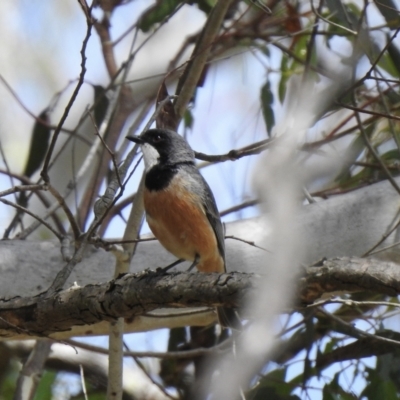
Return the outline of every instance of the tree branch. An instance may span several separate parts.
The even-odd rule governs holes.
[[[321,263],[306,268],[306,275],[301,279],[300,286],[300,299],[302,303],[310,304],[322,296],[329,293],[334,295],[334,292],[345,292],[370,291],[376,293],[392,296],[397,296],[400,292],[400,270],[398,264],[373,259],[351,258],[344,257],[321,261]]]
[[[121,316],[129,321],[136,317],[145,315],[152,310],[163,308],[204,307],[212,307],[224,305],[230,307],[240,307],[251,291],[256,288],[258,280],[257,275],[236,272],[221,274],[174,273],[170,274],[149,270],[135,274],[126,274],[106,283],[88,285],[84,287],[75,286],[57,293],[53,297],[35,296],[27,306],[17,307],[21,298],[0,301],[0,336],[11,336],[21,332],[39,337],[69,330],[74,326],[90,325],[104,321],[113,321]],[[369,259],[351,258],[335,258],[307,267],[300,281],[298,296],[298,301],[303,304],[310,304],[322,296],[339,292],[348,292],[366,291],[393,296],[400,294],[400,269],[398,264]]]
[[[209,16],[193,52],[191,58],[186,67],[180,80],[179,81],[176,93],[178,97],[174,105],[177,116],[181,118],[190,100],[197,85],[206,62],[213,42],[221,26],[224,17],[231,3],[231,0],[221,0],[217,2]]]
[[[102,321],[113,321],[117,318],[121,317],[130,319],[158,308],[173,307],[185,307],[218,306],[224,304],[228,306],[238,306],[244,295],[252,286],[252,275],[238,273],[224,274],[197,274],[181,273],[165,274],[152,271],[145,271],[138,274],[127,274],[107,283],[82,287],[74,286],[66,290],[58,292],[52,297],[37,296],[34,303],[20,308],[12,308],[18,304],[18,299],[1,302],[0,319],[0,331],[9,331],[29,333],[33,336],[46,336],[54,332],[69,330],[73,325],[89,325]]]

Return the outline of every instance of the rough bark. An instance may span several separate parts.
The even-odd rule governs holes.
[[[107,283],[88,285],[84,287],[74,286],[51,297],[47,298],[45,294],[31,298],[17,298],[0,302],[0,335],[5,336],[17,334],[22,335],[47,336],[55,332],[68,331],[72,326],[91,325],[101,321],[112,321],[120,317],[130,320],[156,309],[168,307],[212,307],[224,304],[228,306],[238,306],[246,292],[252,285],[252,276],[240,273],[222,274],[201,274],[179,273],[165,274],[161,272],[145,271],[138,274],[127,274]]]
[[[119,317],[125,318],[129,322],[158,308],[211,307],[222,305],[240,308],[249,293],[257,284],[257,275],[234,272],[223,274],[178,273],[166,274],[161,272],[145,271],[138,274],[127,274],[107,283],[90,285],[84,287],[74,286],[49,298],[43,295],[32,298],[18,298],[0,303],[0,333],[1,337],[52,336],[58,332],[65,332],[64,336],[75,335],[73,327],[90,325],[105,321],[112,321]],[[397,264],[370,259],[350,258],[338,258],[325,261],[305,268],[304,274],[299,280],[298,303],[306,305],[324,296],[345,292],[368,291],[393,296],[400,294],[400,268]]]

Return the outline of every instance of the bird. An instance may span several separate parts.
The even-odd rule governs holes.
[[[195,159],[194,152],[186,140],[173,130],[156,128],[147,130],[138,136],[126,136],[127,139],[140,145],[144,159],[145,171],[144,206],[147,222],[152,232],[164,248],[178,258],[178,262],[172,264],[166,268],[174,266],[181,260],[192,261],[191,270],[194,266],[201,272],[206,273],[217,272],[222,273],[226,271],[224,232],[220,217],[212,190],[195,165]],[[218,322],[224,327],[239,329],[241,325],[239,317],[233,308],[217,307]]]

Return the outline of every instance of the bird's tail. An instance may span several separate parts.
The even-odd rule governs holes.
[[[236,310],[232,308],[221,307],[217,307],[217,312],[218,320],[221,326],[225,328],[229,328],[237,330],[241,330],[242,326],[240,318]]]

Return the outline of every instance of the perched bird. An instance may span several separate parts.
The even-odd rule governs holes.
[[[127,139],[139,144],[142,150],[145,166],[145,179],[144,204],[148,225],[155,236],[166,249],[180,260],[192,261],[200,272],[226,272],[224,234],[222,225],[213,194],[209,186],[195,166],[194,152],[184,138],[172,130],[160,129],[151,129],[138,136],[128,136]],[[239,328],[240,322],[234,309],[218,307],[217,312],[220,324],[226,327]]]

